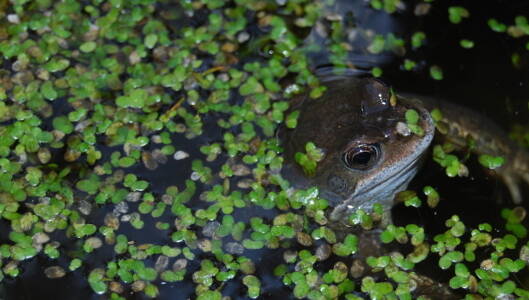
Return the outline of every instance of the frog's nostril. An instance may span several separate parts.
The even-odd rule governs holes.
[[[347,184],[345,180],[338,176],[334,175],[330,175],[328,178],[328,185],[330,189],[331,190],[336,193],[341,193],[345,192],[347,188]]]

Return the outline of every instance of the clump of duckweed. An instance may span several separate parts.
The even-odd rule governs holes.
[[[388,222],[381,205],[374,205],[372,212],[356,211],[347,218],[345,230],[327,219],[328,203],[314,187],[295,191],[281,175],[283,156],[276,134],[279,127],[296,128],[299,111],[290,111],[290,97],[303,92],[316,99],[326,91],[311,70],[310,53],[326,51],[332,64],[341,68],[354,66],[348,57],[353,43],[361,40],[372,56],[389,52],[401,57],[405,71],[425,67],[404,56],[407,48],[420,49],[429,38],[420,30],[409,37],[370,32],[349,24],[339,15],[324,11],[334,1],[160,1],[145,0],[65,1],[11,1],[9,8],[0,4],[0,16],[7,16],[0,30],[0,135],[0,214],[7,231],[0,247],[1,267],[0,278],[21,276],[29,262],[39,256],[52,263],[41,271],[50,279],[60,280],[70,273],[83,274],[93,293],[124,300],[132,291],[154,299],[162,295],[165,284],[194,284],[189,299],[223,299],[227,283],[237,281],[250,299],[263,297],[265,285],[255,256],[264,253],[281,253],[284,260],[273,265],[273,274],[292,290],[293,297],[314,299],[333,298],[359,299],[367,295],[379,299],[411,299],[415,288],[427,281],[412,269],[432,252],[439,255],[439,268],[455,273],[448,285],[453,289],[467,289],[471,294],[495,297],[502,295],[528,296],[512,278],[529,262],[529,245],[518,246],[526,234],[523,208],[503,211],[506,235],[495,237],[487,223],[471,231],[456,216],[447,221],[448,231],[429,240],[423,228],[416,225],[379,227]],[[449,176],[464,175],[469,171],[452,153],[453,149],[449,144],[434,147],[434,159],[444,167]],[[313,174],[322,155],[321,145],[306,144],[306,153],[296,153],[296,160],[308,175]],[[525,18],[519,17],[508,27],[491,18],[489,27],[517,38],[527,34]],[[328,38],[320,50],[303,43],[301,32],[315,25],[318,36]],[[400,1],[369,1],[372,8],[390,13],[405,9]],[[408,190],[398,196],[407,206],[419,207],[422,203],[417,193]],[[416,134],[422,135],[416,110],[406,112],[407,127]],[[455,24],[470,16],[463,7],[450,7],[449,18]],[[436,207],[440,195],[429,185],[423,191],[429,206]],[[502,158],[481,156],[480,162],[490,168],[500,167]],[[477,269],[463,263],[476,261],[478,249],[490,250]],[[410,246],[408,253],[385,250],[386,246],[397,243]],[[431,78],[443,79],[441,66],[430,65]],[[163,186],[157,172],[164,173],[171,185]],[[507,258],[507,251],[519,250],[519,258]],[[383,75],[383,67],[372,68],[375,78]],[[442,115],[432,113],[440,132]],[[472,48],[471,40],[462,40],[461,47]],[[94,263],[105,251],[113,254]],[[364,247],[365,240],[374,241],[374,246]]]
[[[433,152],[434,160],[442,166],[446,170],[446,175],[450,177],[461,176],[468,176],[468,169],[464,163],[460,161],[456,155],[449,153],[457,149],[453,144],[446,143],[442,145],[434,145]]]
[[[314,143],[308,142],[305,147],[306,153],[299,152],[295,154],[295,159],[297,163],[301,166],[304,172],[308,176],[313,176],[315,173],[318,161],[319,161],[323,158],[323,154],[322,150],[317,147]]]
[[[523,218],[513,216],[517,211],[524,210],[520,207],[513,210],[506,209],[501,213],[507,222],[505,229],[508,233],[503,236],[493,237],[492,228],[489,224],[483,223],[476,229],[467,229],[463,222],[456,216],[446,221],[446,225],[449,229],[443,234],[437,235],[434,239],[436,243],[432,245],[432,251],[439,254],[439,266],[443,269],[454,269],[454,275],[450,280],[449,284],[451,288],[456,289],[462,288],[469,291],[468,297],[474,297],[479,294],[483,296],[494,297],[501,295],[515,295],[519,297],[526,297],[527,291],[522,288],[518,287],[510,276],[514,276],[524,268],[527,262],[522,259],[514,259],[506,257],[506,252],[517,248],[518,239],[526,237],[527,233],[525,230],[517,231],[515,224],[519,225]],[[477,267],[472,268],[467,265],[475,262],[479,252],[487,254]],[[465,244],[462,238],[470,233],[470,238]],[[488,249],[485,253],[480,249]]]
[[[479,158],[479,162],[484,166],[490,169],[495,169],[502,166],[504,162],[504,158],[499,156],[484,155],[480,155]]]
[[[470,13],[469,12],[466,8],[459,6],[452,6],[448,8],[449,18],[450,22],[456,24],[461,23],[464,18],[468,18],[470,17]]]
[[[405,114],[405,118],[407,123],[408,128],[415,134],[420,136],[424,135],[424,131],[420,125],[418,124],[419,120],[419,115],[417,111],[413,109],[408,109]]]

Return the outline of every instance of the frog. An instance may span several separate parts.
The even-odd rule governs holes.
[[[485,116],[455,104],[428,97],[394,92],[386,83],[369,76],[361,76],[353,72],[326,72],[316,74],[321,83],[326,89],[320,98],[312,99],[307,95],[298,96],[291,100],[292,109],[299,111],[296,128],[285,130],[281,137],[284,149],[285,163],[281,174],[297,188],[317,187],[322,198],[327,199],[332,209],[329,216],[332,221],[340,220],[358,209],[370,212],[376,203],[382,206],[384,213],[391,222],[390,212],[395,203],[395,196],[406,188],[422,166],[436,134],[436,128],[444,128],[443,138],[457,147],[466,147],[471,139],[475,145],[472,149],[473,153],[505,157],[505,163],[494,171],[506,185],[515,203],[520,203],[522,199],[520,184],[522,180],[529,184],[529,153],[509,139],[506,133]],[[305,147],[311,141],[321,152],[322,156],[313,174],[307,174],[296,161],[296,153],[305,152]],[[412,110],[418,114],[417,125],[422,129],[417,133],[410,132],[406,119],[406,112]],[[442,118],[434,122],[431,111],[438,107],[442,113]]]

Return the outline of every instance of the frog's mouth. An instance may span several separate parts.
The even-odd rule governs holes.
[[[331,219],[336,220],[341,219],[349,213],[360,209],[368,211],[371,210],[373,205],[377,203],[381,204],[384,209],[388,210],[392,207],[395,194],[405,189],[417,172],[426,151],[433,139],[435,128],[433,120],[427,109],[423,107],[420,101],[416,99],[399,97],[398,103],[406,108],[410,108],[414,109],[419,113],[420,119],[419,124],[424,131],[424,136],[411,136],[407,146],[409,151],[404,155],[393,155],[386,150],[381,164],[375,169],[369,172],[366,172],[362,179],[355,183],[354,192],[346,199],[336,205],[331,214]],[[325,195],[335,199],[337,195],[327,194]],[[395,151],[400,151],[403,149],[392,149]]]

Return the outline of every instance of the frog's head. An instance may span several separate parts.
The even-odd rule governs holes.
[[[333,76],[320,78],[327,89],[322,97],[314,100],[309,98],[297,99],[300,103],[292,109],[300,111],[297,127],[284,135],[285,158],[286,163],[282,174],[297,187],[304,188],[317,185],[321,196],[327,199],[334,208],[332,218],[340,218],[346,212],[361,209],[369,210],[374,203],[381,203],[386,210],[391,208],[395,194],[405,188],[417,171],[423,154],[431,142],[434,134],[434,126],[429,112],[418,103],[405,99],[398,99],[397,103],[390,104],[391,93],[388,87],[376,79],[347,76]],[[302,169],[295,161],[294,157],[297,152],[305,153],[305,144],[312,142],[323,151],[324,155],[318,163],[315,173],[310,176],[304,173]],[[418,125],[424,130],[423,136],[406,132],[405,112],[409,109],[415,109],[419,115]]]

